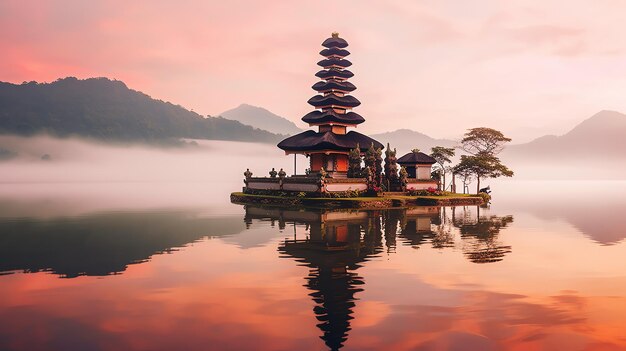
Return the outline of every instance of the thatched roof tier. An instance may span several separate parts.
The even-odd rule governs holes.
[[[401,157],[397,161],[397,163],[403,165],[428,164],[431,165],[437,162],[435,159],[428,155],[421,152],[411,152]]]
[[[354,91],[357,88],[352,83],[345,81],[330,80],[326,81],[321,81],[314,84],[311,88],[319,92],[325,92],[335,90],[337,91],[348,92]]]
[[[320,111],[316,110],[309,113],[302,118],[302,122],[303,121],[310,124],[337,123],[345,124],[350,125],[356,125],[364,122],[365,120],[362,116],[356,113],[352,112],[348,112],[344,114],[338,113],[332,110],[326,111]]]
[[[352,65],[351,61],[344,59],[332,58],[328,58],[322,60],[317,63],[320,66],[329,69],[327,68],[332,68],[334,67],[342,69],[342,68],[346,68]]]
[[[279,148],[285,151],[297,152],[312,151],[342,151],[346,152],[355,148],[358,143],[362,152],[365,152],[373,143],[376,148],[381,148],[385,147],[379,142],[367,136],[357,132],[351,131],[346,134],[337,134],[330,132],[317,132],[309,130],[285,139],[278,144]]]
[[[327,48],[320,51],[320,55],[327,57],[334,56],[338,57],[342,57],[342,58],[347,56],[351,54],[348,50],[342,49],[335,47],[332,48]]]
[[[342,38],[339,37],[337,33],[333,33],[333,35],[329,38],[323,41],[322,46],[323,46],[327,48],[344,48],[348,46],[348,44],[346,40]]]
[[[339,96],[332,93],[327,95],[317,95],[308,100],[308,103],[317,108],[321,108],[333,106],[345,108],[352,108],[360,105],[361,104],[359,100],[353,96],[348,95],[344,96]]]
[[[344,80],[353,77],[354,75],[351,71],[347,70],[330,69],[328,70],[322,70],[316,73],[315,76],[322,79],[337,79]]]

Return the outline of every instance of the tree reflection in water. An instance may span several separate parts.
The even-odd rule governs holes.
[[[348,337],[358,292],[363,291],[365,280],[355,272],[364,262],[385,252],[391,254],[396,253],[397,237],[403,243],[416,248],[428,243],[435,249],[455,248],[455,232],[459,232],[464,254],[473,263],[497,262],[512,250],[509,246],[501,245],[498,239],[499,231],[513,221],[513,217],[481,216],[478,209],[473,213],[465,207],[459,219],[454,208],[424,207],[396,210],[372,211],[339,211],[286,209],[246,206],[245,222],[249,225],[254,219],[278,222],[281,230],[289,223],[294,223],[294,237],[281,242],[278,251],[286,257],[293,258],[310,269],[304,286],[311,291],[310,295],[316,304],[313,311],[318,321],[317,327],[323,332],[320,337],[332,351],[342,348]],[[299,238],[295,230],[296,224],[305,226],[307,232],[305,237]]]
[[[501,230],[513,222],[513,216],[505,216],[501,217],[493,215],[480,215],[480,207],[476,207],[476,217],[471,216],[467,208],[463,208],[463,215],[459,218],[455,217],[456,208],[453,208],[453,218],[452,222],[455,227],[459,228],[461,238],[463,242],[463,251],[465,255],[471,262],[478,263],[491,263],[501,261],[505,255],[512,252],[511,246],[502,244],[498,237]]]

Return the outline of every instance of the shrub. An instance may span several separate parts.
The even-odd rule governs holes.
[[[427,189],[418,190],[412,189],[407,191],[407,193],[411,196],[443,196],[445,192],[442,192],[434,188],[431,187]]]
[[[358,190],[352,190],[348,190],[339,192],[330,192],[324,193],[323,197],[332,198],[352,198],[359,197],[363,195],[363,192],[362,192]]]
[[[483,199],[483,203],[487,203],[490,202],[491,198],[491,195],[486,193],[479,193],[478,196],[479,196]]]

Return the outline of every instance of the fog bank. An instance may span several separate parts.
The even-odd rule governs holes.
[[[293,156],[287,156],[273,145],[237,142],[197,140],[197,144],[180,147],[157,147],[138,144],[112,144],[80,139],[60,139],[47,136],[30,137],[0,136],[0,149],[9,150],[17,155],[9,160],[0,161],[0,212],[4,216],[20,216],[27,213],[48,216],[75,214],[114,209],[190,207],[212,208],[215,213],[239,213],[242,209],[223,205],[231,192],[240,190],[243,185],[243,173],[247,167],[256,175],[267,176],[271,167],[282,168],[290,175],[293,171]],[[531,160],[510,160],[502,158],[517,173],[513,179],[483,180],[481,186],[492,185],[493,190],[502,195],[506,184],[508,189],[525,188],[522,181],[530,179],[596,179],[583,188],[595,187],[601,183],[598,179],[624,179],[624,164],[593,162],[586,160],[534,164]],[[308,165],[308,159],[298,156],[298,173],[302,173]],[[462,192],[462,185],[458,179],[456,188]],[[475,192],[475,184],[470,184],[470,190]],[[579,194],[582,187],[574,187]],[[50,159],[41,159],[46,153]]]
[[[79,139],[60,139],[47,136],[30,137],[0,136],[0,149],[10,150],[18,155],[14,158],[0,162],[0,207],[4,216],[18,216],[22,213],[34,211],[42,215],[74,214],[109,209],[176,207],[185,206],[222,206],[230,193],[241,189],[243,185],[243,173],[247,167],[257,175],[267,175],[271,167],[284,168],[290,175],[293,171],[293,156],[287,156],[273,145],[237,142],[197,140],[196,144],[183,147],[155,147],[138,144],[111,144]],[[303,172],[306,158],[299,159],[299,172]],[[48,160],[41,159],[46,154],[50,156]]]

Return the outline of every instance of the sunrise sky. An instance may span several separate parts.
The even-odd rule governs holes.
[[[562,134],[579,122],[604,108],[626,112],[626,20],[626,2],[618,0],[482,1],[311,1],[57,1],[1,0],[0,5],[0,80],[16,83],[33,80],[49,82],[68,75],[83,78],[104,76],[124,81],[129,87],[183,106],[204,115],[214,115],[243,103],[261,106],[304,126],[299,119],[312,109],[305,101],[314,94],[310,87],[314,83],[321,42],[335,30],[350,43],[353,83],[358,87],[354,95],[363,102],[356,110],[368,120],[360,129],[368,133],[410,128],[435,137],[456,137],[469,127],[488,126],[503,130],[519,143],[549,133]]]

